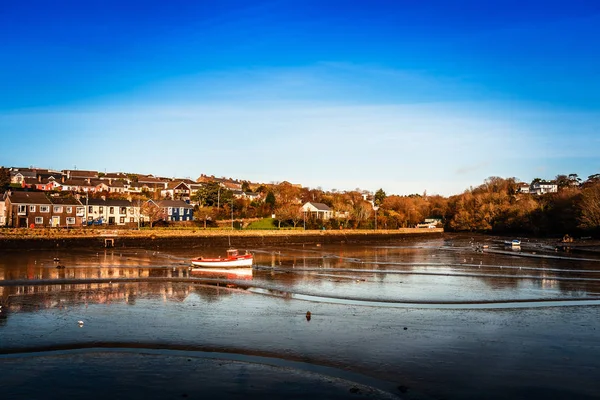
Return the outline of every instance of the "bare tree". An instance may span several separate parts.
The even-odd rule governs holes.
[[[581,214],[580,219],[579,217],[580,226],[585,229],[596,229],[600,227],[600,183],[597,183],[583,190],[580,204]]]
[[[297,225],[297,224],[304,219],[304,213],[300,205],[291,205],[290,210],[289,218],[292,222],[295,229]]]
[[[153,202],[149,201],[143,203],[141,207],[141,214],[145,217],[147,217],[150,223],[150,227],[153,227],[154,223],[158,221],[162,220],[166,218],[166,214],[163,209]]]
[[[216,213],[216,209],[213,207],[199,207],[197,211],[197,216],[198,214],[199,219],[203,219],[204,223],[204,229],[208,228],[207,227],[207,221],[209,221],[216,218],[215,217]]]

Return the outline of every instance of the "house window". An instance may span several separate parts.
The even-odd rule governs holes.
[[[89,206],[88,209],[88,213],[93,213],[93,206]]]
[[[179,210],[179,214],[182,215],[184,214],[184,209],[182,206]]]
[[[43,224],[43,217],[35,217],[35,224]]]
[[[126,207],[120,207],[120,214],[126,214]]]
[[[34,205],[30,205],[29,207],[29,211],[31,212],[35,212],[36,210],[36,206]]]
[[[103,206],[100,206],[99,209],[99,213],[102,214],[103,214]]]
[[[55,213],[62,213],[62,211],[63,211],[61,206],[54,206],[53,211]]]
[[[27,206],[23,205],[19,205],[18,208],[18,213],[24,213],[22,214],[26,213],[27,209]]]
[[[129,214],[134,214],[134,209],[133,208],[129,208]]]
[[[130,221],[130,223],[134,223],[134,217],[130,217],[129,223]]]
[[[168,215],[172,215],[172,207],[168,207]]]
[[[45,213],[51,212],[50,211],[50,207],[48,206],[40,206],[40,212]]]
[[[125,223],[125,217],[120,217],[120,223],[123,224]]]
[[[66,223],[67,225],[71,225],[75,224],[75,218],[73,217],[67,217],[66,219]]]
[[[71,213],[73,212],[73,208],[71,207],[66,207],[66,212],[70,214]]]
[[[109,207],[109,214],[114,214],[114,207]]]
[[[79,216],[83,216],[84,214],[84,212],[85,208],[83,207],[77,207],[76,212],[77,215]]]

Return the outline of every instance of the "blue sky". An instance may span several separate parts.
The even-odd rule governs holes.
[[[538,177],[549,179],[560,173],[577,173],[583,178],[600,171],[600,2],[592,1],[291,1],[49,1],[7,0],[0,5],[0,132],[5,140],[0,165],[147,173],[196,179],[201,173],[264,182],[289,181],[327,190],[384,189],[388,194],[435,193],[450,195],[479,184],[489,176],[516,177],[526,182]]]

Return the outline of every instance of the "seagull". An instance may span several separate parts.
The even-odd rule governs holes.
[[[81,320],[79,320],[78,323],[79,327],[82,327],[84,324],[85,323]]]

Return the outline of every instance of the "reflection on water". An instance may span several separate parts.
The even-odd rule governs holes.
[[[399,241],[396,245],[375,246],[341,244],[288,246],[284,247],[252,249],[255,260],[254,268],[222,269],[191,269],[189,261],[194,255],[182,250],[167,252],[148,251],[139,249],[125,249],[31,252],[14,252],[6,254],[0,259],[0,299],[6,299],[11,295],[69,290],[65,285],[86,282],[90,285],[112,284],[119,281],[186,280],[192,281],[201,280],[219,283],[252,281],[252,287],[311,296],[366,301],[402,302],[407,303],[492,302],[582,299],[594,299],[600,295],[600,257],[563,255],[528,242],[515,257],[512,251],[505,253],[502,240],[486,246],[486,251],[480,251],[481,245],[468,236],[450,239],[412,240]]]
[[[229,280],[252,280],[253,274],[253,268],[249,267],[250,268],[195,268],[192,270],[190,270],[190,276],[195,277],[202,277],[217,278]]]
[[[382,245],[328,244],[253,248],[255,268],[191,270],[189,260],[197,255],[184,248],[161,252],[138,249],[89,249],[2,253],[0,260],[0,369],[26,368],[16,372],[35,381],[37,361],[22,363],[6,361],[2,354],[47,351],[106,348],[157,349],[264,357],[305,363],[309,372],[313,365],[356,374],[356,382],[364,376],[392,383],[385,388],[405,398],[548,398],[548,393],[563,398],[591,398],[597,394],[596,376],[600,373],[600,322],[596,319],[600,297],[600,257],[593,255],[562,254],[535,242],[524,242],[520,252],[505,251],[502,240],[488,237],[448,236],[437,239],[408,239]],[[146,368],[161,367],[161,374],[176,371],[188,374],[186,357],[168,363],[162,358]],[[70,360],[87,365],[89,360],[100,369],[87,369],[91,377],[111,372],[97,355]],[[235,371],[238,391],[250,391],[251,374],[243,368]],[[0,385],[16,391],[22,386],[0,373]],[[232,377],[219,375],[220,361],[206,368],[216,373],[213,380],[228,381]],[[346,387],[339,393],[356,395],[357,387]],[[265,396],[275,388],[267,386],[270,378],[262,381]],[[134,357],[137,368],[147,357]],[[56,362],[56,368],[68,368],[69,363]],[[125,364],[130,357],[112,357]],[[285,387],[277,386],[277,393],[287,393]],[[219,255],[223,249],[211,249]]]

